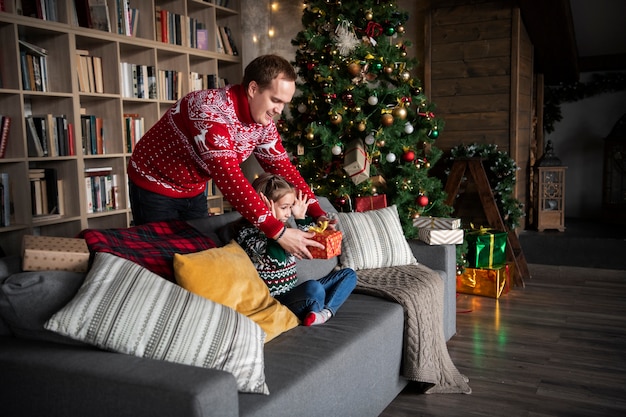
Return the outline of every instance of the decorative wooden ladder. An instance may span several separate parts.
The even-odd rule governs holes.
[[[505,231],[507,232],[507,260],[514,263],[515,269],[514,274],[511,278],[514,286],[525,287],[524,279],[530,278],[528,266],[515,230],[509,230],[505,225],[499,211],[481,159],[479,158],[455,159],[446,183],[445,190],[447,197],[446,204],[453,207],[457,195],[462,181],[468,168],[473,179],[487,220],[490,228]]]

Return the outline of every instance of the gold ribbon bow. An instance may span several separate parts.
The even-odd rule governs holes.
[[[327,220],[323,221],[319,221],[316,226],[313,226],[309,227],[309,231],[320,233],[324,232],[327,228],[329,224],[329,221]]]

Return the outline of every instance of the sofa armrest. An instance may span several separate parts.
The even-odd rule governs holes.
[[[107,417],[114,416],[145,417],[168,416],[238,416],[238,392],[234,376],[226,372],[142,358],[99,350],[94,348],[33,341],[3,336],[0,340],[0,372],[1,377],[0,401],[3,416],[22,416],[26,415]]]
[[[434,270],[444,271],[448,274],[456,275],[456,246],[451,244],[443,245],[429,245],[420,240],[410,239],[408,241],[411,249],[418,262]]]
[[[429,245],[419,240],[411,239],[408,242],[411,249],[418,262],[436,271],[441,271],[444,276],[444,334],[447,341],[456,333],[456,245],[449,244],[445,245]]]

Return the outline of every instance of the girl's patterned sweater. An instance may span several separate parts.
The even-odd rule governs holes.
[[[297,285],[296,257],[286,251],[274,240],[270,239],[257,228],[245,221],[238,231],[235,238],[237,242],[247,253],[259,274],[268,287],[271,295],[274,296],[286,293]],[[297,227],[302,230],[307,230],[309,226],[314,225],[312,218],[307,218],[300,220],[296,220]]]

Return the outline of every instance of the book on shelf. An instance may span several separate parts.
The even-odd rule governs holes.
[[[47,53],[46,49],[20,39],[19,41],[20,47],[20,60],[23,86],[23,90],[40,91],[44,92],[48,91]]]
[[[25,117],[26,121],[27,144],[28,146],[28,156],[35,157],[41,157],[45,156],[43,147],[41,139],[38,134],[34,120],[32,115]]]
[[[232,51],[232,55],[236,55],[235,56],[239,55],[238,49],[237,49],[235,41],[234,43],[234,38],[232,32],[232,31],[229,26],[224,26],[224,31],[225,31],[229,46]]]
[[[4,158],[6,156],[6,152],[11,122],[11,117],[4,115],[0,115],[0,158]]]
[[[107,3],[107,0],[88,0],[89,8],[90,21],[91,23],[90,28],[107,32],[111,32],[111,25],[109,15],[109,11]]]
[[[122,96],[130,98],[141,98],[156,99],[156,81],[155,70],[153,66],[124,62],[120,62],[121,81],[122,91]]]
[[[76,50],[76,70],[78,81],[79,91],[90,93],[104,93],[102,59],[100,56],[91,56],[88,50],[78,49],[80,50]]]
[[[126,140],[127,150],[128,153],[132,153],[136,144],[141,138],[143,135],[145,126],[144,125],[144,118],[138,114],[134,113],[125,113],[123,116],[123,122],[124,136]]]
[[[216,52],[224,54],[225,53],[225,49],[224,45],[220,31],[220,27],[216,25],[215,28],[216,49]]]
[[[41,220],[42,215],[49,219],[52,215],[56,217],[60,216],[59,210],[58,181],[56,169],[52,168],[32,168],[28,170],[28,178],[30,182],[31,199],[32,203],[32,214]]]
[[[87,194],[87,203],[88,213],[93,213],[102,212],[119,208],[119,198],[117,195],[117,174],[113,174],[112,167],[94,167],[85,169],[85,183]]]
[[[94,82],[95,92],[98,93],[104,93],[103,78],[102,58],[98,56],[94,56],[91,58],[93,63]]]
[[[6,227],[11,225],[12,221],[12,200],[10,178],[10,174],[5,172],[0,172],[0,226]]]
[[[92,115],[81,114],[82,147],[84,155],[101,155],[105,153],[103,122],[103,118]]]
[[[202,50],[208,50],[208,31],[205,27],[201,27],[196,30],[196,48]]]
[[[223,48],[225,53],[229,55],[233,55],[233,50],[231,46],[224,26],[218,26],[220,38],[222,42]]]
[[[130,0],[117,0],[116,5],[117,26],[118,34],[124,35],[131,36],[132,31],[131,27],[131,13]]]
[[[67,127],[67,133],[68,151],[67,155],[71,156],[75,156],[76,152],[75,150],[76,148],[74,132],[74,127],[73,123],[68,122]]]
[[[17,10],[21,10],[22,15],[50,21],[58,21],[57,8],[56,10],[57,2],[54,0],[20,0]]]

